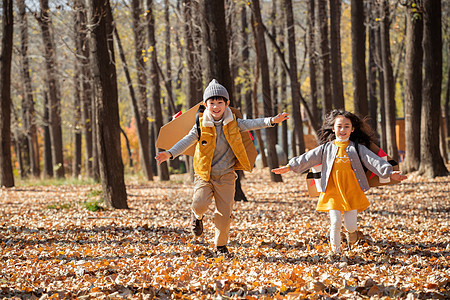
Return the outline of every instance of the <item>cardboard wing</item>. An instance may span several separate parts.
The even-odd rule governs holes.
[[[316,197],[320,195],[321,189],[320,185],[321,175],[321,164],[310,169],[312,170],[306,174],[306,181],[309,197]],[[399,183],[399,181],[396,181],[389,178],[385,179],[379,177],[369,170],[366,170],[366,177],[368,181],[370,187],[375,187],[383,185],[387,185]],[[369,149],[380,157],[389,162],[393,166],[393,170],[399,171],[399,167],[398,163],[389,156],[379,147],[375,144],[371,142]]]
[[[177,117],[168,123],[161,127],[156,144],[157,148],[168,150],[186,135],[187,135],[192,128],[195,122],[196,114],[201,102],[199,103]],[[196,143],[188,149],[182,153],[193,157],[194,154]]]
[[[194,125],[196,121],[196,114],[202,102],[199,103],[177,117],[165,125],[161,127],[156,144],[157,147],[166,150],[170,149],[174,145],[186,135],[187,135]],[[255,163],[257,152],[249,132],[241,132],[241,136],[245,147],[250,164],[253,167]],[[182,153],[186,155],[193,156],[195,151],[196,143]],[[230,107],[232,111],[238,118],[242,118],[242,115],[240,111],[234,108]]]
[[[375,187],[383,185],[387,185],[399,183],[399,181],[396,181],[389,178],[386,179],[380,178],[369,170],[366,171],[366,176],[370,187]],[[393,166],[393,170],[398,171],[399,167],[398,163],[389,156],[379,147],[375,144],[371,142],[369,149],[380,157],[387,161]]]

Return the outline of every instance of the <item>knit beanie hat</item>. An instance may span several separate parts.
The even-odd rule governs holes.
[[[203,101],[205,101],[212,97],[220,96],[225,98],[229,101],[229,95],[226,89],[223,85],[219,84],[217,80],[213,79],[206,88],[203,95]]]

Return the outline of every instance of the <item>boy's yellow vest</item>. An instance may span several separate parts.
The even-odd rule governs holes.
[[[210,177],[212,159],[216,144],[216,131],[215,127],[204,127],[202,122],[203,118],[203,113],[199,113],[199,124],[201,127],[201,133],[200,138],[196,146],[194,157],[194,170],[196,174],[200,176],[203,180],[208,181]],[[223,126],[223,132],[233,152],[237,159],[233,169],[240,170],[250,171],[252,170],[241,135],[240,130],[237,124],[235,115],[233,113],[233,120],[227,124]]]

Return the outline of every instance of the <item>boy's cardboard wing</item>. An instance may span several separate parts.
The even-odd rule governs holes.
[[[157,148],[160,148],[166,150],[170,149],[176,143],[189,133],[195,123],[196,113],[201,103],[200,101],[199,103],[177,117],[168,123],[161,127],[156,144]],[[182,153],[193,157],[194,154],[196,143],[188,149]]]
[[[313,167],[306,177],[306,181],[309,197],[316,197],[320,195],[321,190],[320,186],[321,174],[321,165]],[[368,181],[370,187],[375,187],[383,185],[387,185],[399,183],[399,181],[393,180],[389,178],[386,179],[380,178],[369,170],[366,170],[366,177]],[[389,162],[393,166],[393,170],[398,171],[399,167],[398,163],[389,156],[379,147],[375,144],[371,142],[369,149],[380,157]]]
[[[187,135],[194,125],[196,121],[196,114],[202,102],[199,103],[177,117],[165,125],[161,127],[156,144],[157,147],[166,150],[170,149],[174,145],[186,135]],[[245,147],[250,164],[253,168],[257,155],[257,152],[249,132],[241,132],[241,136]],[[193,156],[195,151],[196,143],[182,153],[186,155]],[[243,118],[240,111],[230,106],[231,111],[239,118]]]

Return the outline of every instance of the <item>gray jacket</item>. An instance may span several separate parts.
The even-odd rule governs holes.
[[[385,178],[389,177],[393,170],[392,165],[381,158],[363,145],[359,144],[359,158],[353,141],[349,141],[349,145],[345,150],[349,158],[357,179],[361,188],[364,192],[368,190],[369,186],[362,164],[363,163],[366,168],[381,178]],[[322,164],[321,179],[321,185],[322,191],[326,191],[327,185],[338,149],[338,148],[333,141],[321,145],[297,157],[292,158],[288,164],[291,170],[298,173],[302,173],[307,170],[319,164]]]
[[[222,126],[222,121],[213,123],[216,129],[216,146],[214,150],[211,166],[211,175],[219,176],[230,172],[234,170],[234,166],[236,162],[236,158],[223,132]],[[174,145],[168,152],[171,153],[174,158],[180,155],[188,148],[192,145],[198,142],[198,136],[197,125],[195,124],[188,134]],[[276,126],[271,123],[271,117],[265,117],[267,118],[247,119],[242,119],[238,118],[236,119],[238,127],[242,131],[258,130],[259,129]]]

